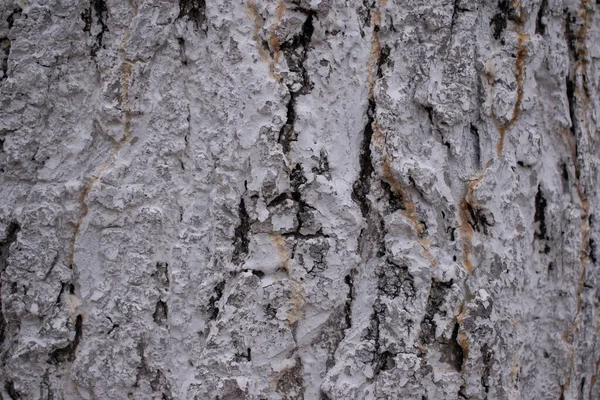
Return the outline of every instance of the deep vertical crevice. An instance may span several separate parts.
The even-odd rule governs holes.
[[[453,331],[452,336],[449,343],[444,346],[445,354],[447,362],[454,367],[454,369],[460,373],[462,370],[464,359],[464,351],[462,346],[460,345],[458,337],[459,334],[460,324],[456,321]]]
[[[95,42],[92,46],[91,52],[90,53],[92,57],[95,57],[100,49],[103,48],[103,37],[105,33],[109,31],[108,27],[106,24],[106,20],[108,17],[108,10],[106,4],[104,0],[90,0],[90,5],[94,12],[96,16],[97,20],[97,24],[100,25],[100,29],[95,38]],[[86,25],[83,30],[91,33],[91,10],[87,10],[87,19],[84,13],[82,16]]]
[[[446,313],[441,307],[445,299],[448,292],[452,286],[453,282],[452,280],[448,282],[441,282],[436,280],[432,280],[425,313],[420,325],[420,340],[422,344],[426,346],[432,344],[436,339],[435,333],[437,325],[434,318],[437,314],[446,315]]]
[[[544,196],[543,191],[541,185],[538,185],[538,190],[535,197],[535,210],[534,221],[537,225],[535,237],[540,240],[548,240],[546,229],[546,215],[547,202]]]
[[[300,357],[296,356],[294,366],[284,371],[276,383],[276,391],[284,395],[283,399],[296,400],[304,399],[304,393],[305,389],[304,382],[304,370],[302,361]]]
[[[160,289],[164,289],[168,290],[170,284],[169,275],[169,270],[168,272],[169,264],[166,262],[156,262],[156,270],[150,275],[155,278]]]
[[[576,31],[574,27],[576,20],[575,16],[570,13],[567,9],[564,10],[565,22],[565,36],[570,57],[575,62],[579,61],[579,53],[577,49],[577,36]]]
[[[544,18],[546,14],[546,10],[548,5],[548,0],[542,0],[537,15],[536,22],[535,33],[541,35],[545,35],[546,31],[546,25],[544,21]]]
[[[219,308],[218,303],[222,297],[225,285],[225,281],[221,281],[214,287],[214,295],[210,297],[208,307],[209,320],[217,320],[219,312]]]
[[[508,0],[502,0],[498,2],[498,12],[491,18],[490,24],[493,30],[493,35],[494,39],[499,40],[502,36],[503,33],[507,26],[507,16],[509,8]]]
[[[13,221],[8,224],[5,235],[5,239],[0,242],[0,353],[3,348],[7,323],[2,312],[3,307],[2,302],[3,287],[2,286],[2,277],[8,265],[8,260],[10,256],[10,249],[12,244],[16,242],[18,233],[21,229],[20,225],[17,222]]]
[[[487,396],[488,392],[489,394],[490,383],[491,365],[493,356],[493,352],[489,350],[488,343],[483,343],[481,350],[482,356],[482,360],[484,367],[482,374],[481,380],[481,384]]]
[[[8,29],[10,30],[14,25],[15,20],[20,19],[20,18],[22,14],[22,9],[18,6],[14,8],[10,15],[7,17]]]
[[[11,42],[8,38],[4,37],[0,39],[0,69],[1,73],[0,77],[0,81],[7,79],[8,75],[7,76],[8,70],[8,64],[11,46]]]
[[[478,129],[475,125],[471,124],[470,125],[470,133],[472,134],[474,141],[474,153],[476,165],[478,169],[481,169],[481,150],[480,137]]]
[[[383,77],[383,72],[384,66],[389,64],[390,63],[389,58],[391,50],[389,46],[388,45],[384,45],[381,49],[378,61],[377,68],[377,75],[378,79]]]
[[[155,310],[153,314],[153,319],[156,324],[160,326],[165,326],[167,325],[168,317],[168,307],[166,303],[162,300],[158,300],[156,304]]]
[[[286,105],[286,122],[280,130],[278,140],[286,154],[290,152],[292,142],[297,140],[297,134],[295,130],[296,111],[295,110],[298,96],[309,93],[312,87],[305,65],[308,55],[308,51],[314,30],[313,22],[314,12],[310,11],[307,16],[302,26],[300,33],[296,35],[290,40],[280,45],[280,49],[283,53],[286,59],[289,70],[295,77],[292,82],[288,82],[289,99]]]
[[[348,287],[348,292],[346,300],[344,304],[345,325],[345,329],[349,329],[352,325],[352,305],[354,298],[354,278],[356,274],[356,270],[353,269],[345,278],[345,282]]]
[[[193,22],[195,30],[198,31],[200,28],[206,32],[206,27],[203,27],[206,19],[206,5],[205,0],[179,0],[179,6],[180,10],[177,19],[181,19],[185,17],[190,21]]]
[[[66,346],[62,348],[57,349],[52,352],[49,357],[49,363],[56,365],[63,362],[73,362],[76,357],[76,351],[82,337],[82,329],[83,315],[77,315],[74,328],[75,332],[74,339]]]
[[[7,380],[4,385],[4,389],[5,389],[7,394],[10,396],[11,400],[18,400],[22,398],[21,394],[16,389],[12,380]]]
[[[242,264],[249,250],[249,236],[251,224],[250,217],[247,211],[243,197],[241,198],[238,208],[238,213],[239,223],[234,232],[234,239],[233,243],[234,249],[231,261],[238,265]]]
[[[369,214],[370,206],[370,202],[367,197],[371,187],[371,176],[374,171],[371,159],[371,151],[370,147],[372,139],[375,110],[376,105],[374,100],[370,99],[369,98],[367,112],[367,121],[363,130],[363,136],[361,144],[359,159],[359,178],[354,182],[352,197],[355,202],[359,205],[363,218]]]

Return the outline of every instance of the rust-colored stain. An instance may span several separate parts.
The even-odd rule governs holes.
[[[466,363],[468,359],[470,346],[468,339],[467,333],[463,330],[459,330],[457,337],[457,341],[459,345],[463,351],[463,370]],[[461,311],[457,317],[456,315],[456,320],[460,328],[466,315],[466,304],[462,303],[461,307]]]
[[[468,204],[465,197],[461,201],[459,211],[460,225],[459,229],[459,233],[462,243],[463,247],[462,252],[462,262],[465,269],[470,275],[473,271],[473,265],[470,258],[472,251],[472,246],[473,230],[469,222],[468,208]]]
[[[369,90],[369,99],[374,99],[374,92],[376,81],[376,77],[381,50],[381,48],[378,31],[378,26],[381,20],[381,14],[379,4],[377,4],[372,16],[372,20],[374,28],[372,34],[370,51],[368,60],[367,61],[367,82]]]
[[[257,50],[261,58],[269,67],[269,75],[275,80],[280,81],[281,78],[275,72],[275,67],[276,61],[280,59],[279,43],[278,39],[274,36],[274,31],[285,12],[285,7],[282,0],[279,2],[276,10],[276,18],[274,23],[270,27],[270,32],[269,45],[276,50],[274,59],[264,48],[261,39],[260,32],[263,28],[263,19],[254,0],[248,0],[247,12],[248,16],[253,22],[254,30],[253,35],[253,39],[256,43]]]
[[[121,65],[121,74],[120,78],[121,90],[119,98],[120,105],[123,112],[124,120],[124,124],[123,137],[118,141],[114,142],[114,146],[108,155],[106,161],[102,163],[84,186],[81,193],[79,201],[80,205],[80,213],[74,226],[74,230],[67,258],[68,266],[72,269],[74,262],[74,256],[75,248],[81,226],[84,219],[88,213],[88,206],[87,202],[89,195],[100,176],[104,171],[112,162],[116,155],[131,138],[131,131],[132,109],[129,99],[129,93],[131,82],[132,70],[133,64],[138,61],[132,61],[125,58]],[[129,28],[127,28],[120,46],[120,50],[124,53],[124,49],[130,35]],[[134,7],[135,15],[138,8]]]
[[[508,375],[514,379],[516,379],[518,376],[518,353],[515,353],[513,356],[513,360],[512,364],[511,371]]]
[[[281,268],[283,268],[289,276],[289,270],[290,256],[288,251],[285,246],[285,240],[282,235],[278,234],[271,233],[269,236],[271,240],[276,246],[280,262]]]
[[[384,158],[382,176],[382,180],[390,186],[392,192],[402,199],[403,205],[403,209],[402,214],[411,222],[413,229],[417,235],[417,241],[422,248],[421,255],[429,261],[431,265],[435,267],[437,265],[437,261],[430,251],[430,243],[428,238],[424,236],[425,229],[422,222],[418,218],[416,212],[416,207],[410,196],[406,192],[403,186],[399,181],[395,179],[392,168],[391,169],[389,156],[386,155]]]
[[[586,264],[588,260],[588,250],[590,242],[590,227],[589,223],[590,207],[587,195],[582,188],[580,177],[580,167],[577,159],[576,140],[566,129],[562,131],[562,135],[570,151],[573,164],[576,174],[576,190],[581,206],[581,224],[580,275],[578,280],[576,313],[571,324],[563,334],[563,338],[571,347],[569,354],[569,375],[565,387],[569,387],[574,365],[574,357],[573,342],[580,328],[580,316],[583,302],[582,295],[585,281],[586,269]],[[591,135],[588,117],[590,99],[586,81],[589,53],[586,42],[592,13],[590,0],[581,0],[578,15],[583,22],[575,34],[576,40],[576,50],[578,61],[574,64],[573,78],[577,77],[577,73],[580,69],[583,76],[581,87],[576,83],[574,93],[577,99],[581,99],[583,108],[581,117],[584,123],[585,133],[589,141]],[[597,379],[597,371],[600,360],[597,361],[595,373],[592,377],[590,392]]]
[[[520,116],[522,100],[523,100],[524,88],[524,79],[525,61],[528,55],[525,43],[530,39],[530,35],[523,32],[520,26],[517,31],[518,36],[517,47],[517,58],[515,64],[515,79],[517,83],[517,98],[514,105],[511,119],[504,124],[500,124],[498,121],[494,111],[492,110],[493,119],[499,133],[499,139],[496,148],[498,155],[502,154],[505,136],[506,134],[516,122]],[[522,17],[522,8],[520,8],[521,14]]]
[[[472,274],[474,267],[471,260],[472,248],[472,241],[474,233],[473,229],[470,223],[469,206],[473,206],[476,202],[474,195],[474,191],[476,187],[483,179],[483,172],[481,174],[469,182],[465,195],[460,203],[459,210],[459,218],[460,222],[459,231],[459,235],[461,239],[463,247],[462,254],[462,262],[467,273]],[[489,167],[489,163],[485,165],[484,172]]]
[[[269,44],[274,54],[273,60],[276,64],[279,62],[281,57],[280,44],[279,40],[275,34],[275,31],[279,24],[285,14],[285,5],[282,0],[279,0],[276,8],[276,12],[274,22],[270,25],[269,29],[270,33]]]
[[[303,308],[305,301],[303,296],[301,287],[296,282],[292,282],[291,291],[291,297],[293,309],[292,309],[291,313],[288,314],[287,319],[289,325],[291,325],[302,318],[303,314]]]
[[[277,250],[281,266],[285,271],[291,283],[291,294],[292,310],[288,315],[287,320],[289,325],[293,324],[303,317],[303,309],[305,302],[300,284],[300,283],[293,279],[290,274],[290,255],[285,245],[285,240],[282,235],[271,233],[269,236]]]
[[[371,140],[375,146],[379,149],[384,149],[387,143],[387,139],[386,135],[384,135],[380,125],[376,122],[378,121],[373,121],[373,133],[371,137]]]

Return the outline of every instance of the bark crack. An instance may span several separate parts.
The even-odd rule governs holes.
[[[74,328],[75,332],[75,336],[73,340],[66,346],[62,348],[57,349],[52,352],[49,357],[49,363],[56,365],[63,362],[73,362],[76,357],[76,351],[82,337],[82,329],[83,315],[77,315]]]
[[[12,220],[8,225],[5,235],[5,239],[0,242],[0,353],[1,355],[4,345],[7,323],[2,312],[3,308],[2,301],[3,290],[2,283],[4,274],[8,265],[8,260],[10,256],[10,251],[11,245],[17,241],[18,234],[21,229],[20,225],[16,222]]]
[[[238,208],[239,225],[235,229],[233,245],[234,249],[231,261],[238,265],[242,264],[249,251],[249,236],[251,225],[250,217],[246,209],[244,200],[242,195]]]
[[[196,32],[201,28],[205,34],[207,32],[207,28],[204,24],[206,19],[206,5],[205,0],[179,0],[179,5],[180,11],[176,19],[181,19],[185,17],[190,21],[193,22]]]
[[[287,84],[289,92],[289,99],[286,106],[286,122],[280,130],[278,139],[278,143],[282,145],[284,153],[289,153],[291,146],[291,142],[296,141],[298,133],[295,131],[296,111],[295,109],[298,96],[308,93],[312,90],[312,85],[307,71],[305,65],[308,55],[308,51],[314,30],[313,21],[314,12],[310,10],[303,24],[301,31],[290,40],[280,45],[275,46],[275,50],[283,52],[289,67],[290,72],[293,74],[291,82]]]

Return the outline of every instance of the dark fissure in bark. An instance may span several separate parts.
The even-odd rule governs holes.
[[[482,345],[481,351],[482,355],[482,360],[484,367],[481,379],[481,384],[484,390],[487,395],[489,392],[489,388],[490,384],[489,379],[491,371],[491,364],[493,357],[493,351],[490,351],[487,343]]]
[[[17,6],[7,18],[8,26],[9,31],[14,25],[14,21],[21,18],[22,10],[21,8]]]
[[[453,366],[456,371],[461,372],[464,360],[464,352],[458,341],[459,325],[457,321],[454,327],[452,336],[450,342],[443,345],[443,356],[441,360]]]
[[[590,237],[589,242],[589,257],[591,261],[595,264],[597,263],[597,247],[594,239]]]
[[[83,318],[81,314],[76,317],[75,328],[75,335],[74,340],[64,347],[59,349],[54,350],[50,355],[49,363],[56,365],[63,362],[73,362],[76,357],[76,351],[82,337],[82,326]]]
[[[538,226],[535,233],[535,237],[540,240],[547,240],[546,224],[545,215],[547,204],[547,202],[544,196],[541,185],[539,184],[535,199],[535,209],[534,222],[538,224]]]
[[[184,17],[193,22],[196,31],[202,27],[206,19],[206,5],[205,0],[179,0],[180,11],[176,19],[181,19]]]
[[[470,203],[466,202],[467,210],[469,214],[469,218],[468,222],[475,231],[480,232],[482,229],[484,234],[488,235],[488,227],[494,226],[494,221],[492,217],[490,220],[483,209],[477,207],[473,207]]]
[[[294,400],[299,400],[304,399],[304,381],[303,377],[304,373],[303,365],[300,357],[296,356],[296,364],[285,372],[277,382],[277,392],[285,394],[285,399]]]
[[[104,0],[90,0],[90,8],[83,12],[81,16],[85,24],[84,31],[91,33],[92,17],[91,9],[93,9],[97,19],[97,22],[100,26],[100,30],[96,37],[95,43],[92,46],[90,53],[92,57],[96,56],[98,51],[103,48],[103,37],[105,33],[109,31],[108,27],[105,22],[108,16],[108,10]]]
[[[576,18],[566,9],[564,10],[565,20],[565,36],[571,59],[577,62],[579,59],[579,53],[577,49],[578,43],[576,32],[574,26],[576,22]]]
[[[322,175],[326,177],[327,179],[331,179],[331,176],[329,172],[330,169],[329,164],[327,153],[325,150],[321,150],[320,153],[319,161],[319,165],[316,167],[312,167],[312,172],[318,175]]]
[[[218,303],[222,297],[225,285],[225,281],[221,281],[216,285],[214,289],[215,295],[210,297],[209,302],[208,308],[209,320],[216,320],[218,316],[219,312],[219,308]]]
[[[545,17],[547,7],[548,5],[548,1],[546,0],[542,0],[537,16],[536,20],[536,24],[535,33],[537,34],[544,35],[546,32],[546,26],[544,22],[543,21],[544,15]]]
[[[352,325],[352,303],[354,299],[354,278],[356,274],[356,270],[353,269],[345,278],[345,282],[348,287],[348,294],[344,305],[345,325],[345,329],[349,329]]]
[[[446,312],[440,309],[448,292],[452,286],[453,282],[452,280],[448,282],[440,282],[432,279],[427,305],[426,312],[420,326],[420,335],[421,343],[425,345],[433,344],[436,338],[435,335],[437,326],[434,319],[435,315],[439,313],[445,316]]]
[[[292,186],[293,190],[291,194],[291,198],[298,204],[298,207],[296,216],[297,222],[297,226],[295,232],[297,234],[299,234],[302,227],[303,222],[303,218],[309,207],[302,199],[301,192],[301,186],[307,181],[303,173],[302,165],[297,163],[290,173],[290,182]]]
[[[574,140],[575,154],[575,158],[573,161],[575,168],[575,176],[578,181],[580,177],[580,170],[579,165],[577,160],[578,150],[577,132],[578,128],[577,124],[576,111],[577,99],[575,95],[575,84],[568,74],[566,80],[566,94],[568,102],[569,108],[569,115],[571,120],[570,131],[571,136]]]
[[[14,382],[11,380],[7,381],[6,380],[4,387],[7,393],[10,397],[13,400],[18,400],[22,398],[21,394],[16,390],[14,386]]]
[[[393,191],[388,183],[382,180],[380,183],[383,190],[387,198],[389,207],[389,212],[392,213],[398,210],[405,210],[404,200],[400,194]]]
[[[314,30],[313,21],[314,12],[310,10],[299,34],[295,35],[292,39],[282,44],[280,48],[286,59],[290,72],[294,72],[300,76],[300,89],[294,92],[291,86],[288,87],[290,97],[287,105],[286,122],[279,132],[278,142],[282,145],[284,153],[289,153],[292,142],[297,140],[297,134],[294,129],[296,116],[295,108],[298,95],[309,93],[312,87],[305,64],[308,55],[308,51]]]
[[[492,18],[490,24],[493,29],[493,37],[497,40],[501,39],[502,35],[508,24],[508,20],[512,20],[518,24],[522,24],[523,22],[520,14],[515,8],[510,0],[500,0],[498,3],[498,11]],[[502,39],[500,44],[504,44],[504,39]]]
[[[148,364],[145,354],[146,344],[143,340],[138,343],[137,349],[140,359],[140,364],[137,369],[136,380],[134,384],[136,388],[140,386],[140,381],[143,376],[150,384],[151,389],[155,393],[161,393],[161,400],[172,400],[173,398],[171,393],[170,384],[163,373],[160,369],[152,370]]]
[[[238,265],[242,263],[249,250],[249,234],[251,226],[250,217],[246,209],[243,197],[240,201],[238,209],[239,225],[235,229],[234,239],[233,243],[234,249],[231,261]]]
[[[378,289],[379,293],[393,299],[402,295],[406,301],[407,300],[414,297],[416,293],[414,286],[414,278],[410,273],[407,266],[402,266],[394,264],[388,261],[380,270],[378,276]]]
[[[502,0],[498,2],[498,7],[499,11],[492,17],[490,24],[493,29],[493,35],[494,39],[499,40],[507,26],[507,17],[509,5],[508,4],[508,0]]]
[[[388,45],[384,45],[381,49],[378,61],[377,74],[378,79],[383,77],[383,69],[384,65],[389,65],[390,62],[389,57],[391,50],[389,46]]]
[[[152,277],[156,279],[159,288],[168,290],[170,283],[169,279],[168,266],[169,266],[167,262],[156,262],[156,271],[151,274]]]
[[[7,79],[8,63],[10,52],[11,46],[11,42],[8,38],[4,37],[5,38],[0,38],[0,68],[2,72],[2,76],[0,77],[0,81]]]
[[[10,254],[10,246],[17,240],[17,236],[21,228],[17,222],[14,221],[8,224],[4,240],[0,242],[0,349],[1,351],[5,338],[5,332],[7,324],[2,311],[2,296],[3,290],[1,278],[5,271],[8,265],[8,261]]]
[[[155,323],[160,326],[164,326],[167,325],[168,317],[168,308],[167,303],[161,300],[157,300],[156,306],[155,310],[153,314],[153,318]]]
[[[470,132],[473,136],[474,140],[474,152],[476,164],[477,168],[481,168],[481,152],[480,137],[478,129],[475,125],[471,124],[470,125]]]
[[[373,128],[376,104],[374,100],[369,99],[367,111],[367,122],[363,131],[363,139],[359,159],[359,167],[360,165],[359,176],[353,186],[352,198],[359,205],[363,218],[368,216],[370,208],[370,202],[367,197],[367,196],[370,191],[371,176],[374,171],[371,159],[371,151],[370,146],[373,133]]]
[[[2,37],[0,40],[0,69],[3,73],[1,77],[0,76],[0,81],[7,79],[8,63],[10,53],[11,45],[11,41],[6,37]],[[8,28],[9,32],[12,27],[13,27],[15,19],[20,19],[22,10],[20,7],[16,7],[12,12],[7,18]]]
[[[454,28],[455,28],[459,13],[463,12],[468,11],[467,9],[460,7],[460,4],[461,0],[454,0],[453,3],[453,9],[451,21],[450,32],[450,33],[449,37],[451,41],[454,34]]]

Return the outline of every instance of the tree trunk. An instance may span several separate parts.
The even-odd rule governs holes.
[[[0,0],[0,260],[1,274],[0,355],[1,399],[598,399],[600,296],[598,193],[600,85],[600,6],[589,0],[373,0],[365,1],[317,0],[173,1],[151,0]]]

